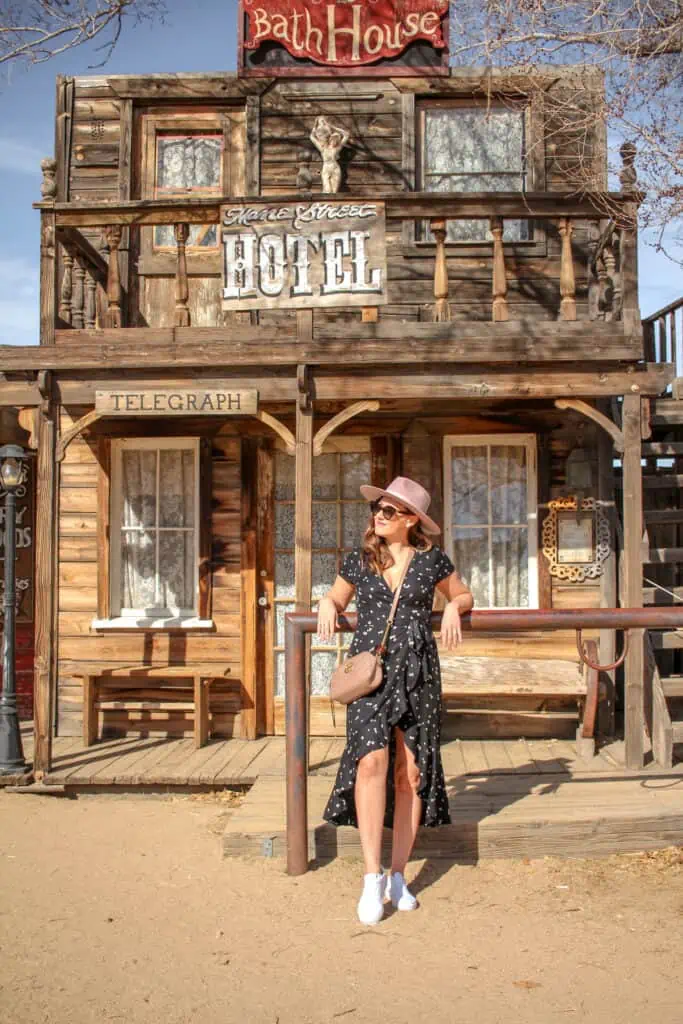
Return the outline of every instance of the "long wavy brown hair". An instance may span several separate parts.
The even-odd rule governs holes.
[[[379,575],[396,563],[385,540],[377,535],[374,529],[374,518],[371,514],[363,537],[362,548],[362,555],[364,561],[371,571]],[[418,551],[428,551],[433,547],[432,542],[425,533],[419,520],[408,532],[408,542]]]

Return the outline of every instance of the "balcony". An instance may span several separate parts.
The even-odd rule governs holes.
[[[209,326],[192,324],[187,254],[184,242],[190,224],[219,224],[221,204],[246,202],[252,207],[306,201],[330,201],[330,195],[211,200],[189,198],[97,204],[41,202],[41,343],[57,350],[32,355],[32,368],[95,369],[106,363],[120,367],[213,364],[253,365],[436,364],[604,363],[642,360],[643,341],[637,301],[634,216],[638,196],[632,193],[593,194],[576,197],[555,193],[496,193],[471,194],[395,193],[377,196],[386,206],[390,303],[404,293],[416,296],[417,315],[407,318],[375,308],[344,310],[334,321],[312,310],[226,315]],[[141,327],[127,314],[127,288],[136,271],[130,260],[126,235],[153,225],[174,225],[178,248],[167,257],[174,301]],[[502,241],[507,220],[530,219],[543,237],[554,241],[553,274],[537,256],[525,262],[519,246]],[[446,242],[446,219],[481,218],[489,223],[492,239],[473,271],[465,247]],[[403,225],[428,221],[435,242],[407,242]],[[476,296],[468,316],[453,311],[463,286]],[[102,232],[104,252],[95,247],[96,232]],[[57,240],[60,256],[57,262],[50,238]],[[22,349],[9,359],[18,369]]]

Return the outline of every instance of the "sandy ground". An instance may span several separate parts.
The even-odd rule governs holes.
[[[221,859],[220,834],[230,808],[230,796],[91,796],[75,800],[0,793],[0,1018],[4,1024],[84,1024],[117,1020],[139,1024],[335,1024],[450,1022],[549,1024],[573,1022],[682,1024],[683,849],[589,861],[484,862],[477,867],[420,861],[409,866],[422,906],[414,913],[390,912],[377,928],[362,928],[354,918],[361,864],[338,860],[297,879],[286,877],[282,860]]]

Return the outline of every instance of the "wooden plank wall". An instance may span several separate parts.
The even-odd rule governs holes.
[[[276,82],[251,104],[258,104],[257,126],[260,133],[260,182],[262,196],[295,192],[302,169],[312,191],[319,189],[321,161],[309,137],[317,116],[324,115],[350,132],[353,140],[342,153],[342,193],[373,197],[378,191],[409,190],[417,187],[414,170],[404,168],[405,129],[411,119],[403,117],[404,96],[390,80],[324,82],[287,80]],[[121,173],[132,177],[135,196],[136,162],[141,158],[135,142],[132,168],[128,148],[119,144],[128,137],[129,106],[116,96],[103,77],[75,79],[70,167],[70,199],[117,199],[121,188]],[[531,255],[506,248],[510,319],[556,320],[559,308],[560,239],[555,225],[544,225],[545,243]],[[434,259],[432,247],[403,246],[401,224],[390,220],[387,225],[389,301],[379,315],[407,322],[432,319]],[[577,166],[588,159],[597,163],[596,184],[602,184],[599,129],[593,142],[570,125],[562,131],[557,124],[567,86],[561,79],[547,91],[548,128],[542,168],[548,190],[570,191]],[[455,320],[491,320],[492,258],[486,247],[449,249],[447,258],[452,315]],[[173,308],[173,276],[156,275],[145,280],[140,309],[129,322],[156,327],[171,323]],[[216,295],[220,265],[217,256],[216,273],[198,277],[189,265],[190,306],[194,325],[212,326],[223,322]],[[575,224],[574,247],[578,320],[589,319],[586,241],[596,233],[592,225]],[[360,318],[360,311],[315,310],[317,323],[341,322]],[[294,319],[294,311],[262,311],[258,321],[267,327]],[[446,83],[449,95],[457,97],[454,82]],[[135,101],[135,112],[145,111],[144,101]],[[209,91],[203,109],[212,102]]]
[[[98,489],[98,437],[78,437],[69,446],[61,468],[59,496],[58,660],[118,661],[142,664],[158,662],[184,663],[220,661],[231,664],[231,679],[212,684],[212,732],[221,736],[241,735],[240,546],[240,437],[221,433],[212,440],[211,534],[212,538],[212,617],[216,627],[214,632],[182,635],[163,632],[134,632],[92,631],[91,623],[98,613],[98,575],[99,559],[97,525]],[[147,729],[173,735],[192,730],[191,712],[106,710],[103,721],[105,730]],[[61,735],[81,734],[82,682],[58,673],[58,730]],[[73,408],[61,413],[62,432],[86,410]],[[158,680],[155,689],[139,689],[139,700],[160,698]],[[191,684],[190,680],[175,693],[177,700],[190,700]],[[112,698],[125,687],[123,683],[111,692]]]

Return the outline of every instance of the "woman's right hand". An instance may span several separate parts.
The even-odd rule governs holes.
[[[326,596],[321,599],[318,606],[317,634],[323,643],[330,641],[334,636],[338,624],[337,613],[337,608],[334,602],[331,598]]]

